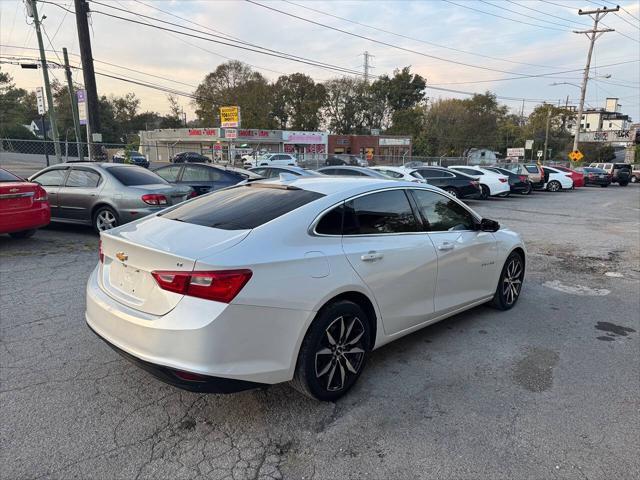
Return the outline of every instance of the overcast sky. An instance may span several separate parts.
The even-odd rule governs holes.
[[[409,65],[432,85],[467,92],[482,92],[488,89],[502,97],[526,98],[525,113],[532,109],[536,100],[577,103],[579,89],[572,85],[549,85],[558,82],[580,83],[588,46],[587,36],[575,34],[572,30],[589,28],[591,18],[577,15],[578,9],[593,9],[598,3],[611,6],[613,2],[578,0],[535,1],[531,0],[373,1],[307,1],[255,0],[266,6],[369,38],[359,38],[243,1],[217,0],[99,0],[103,5],[93,2],[91,9],[149,22],[135,14],[142,14],[217,35],[226,35],[262,47],[362,72],[364,50],[373,55],[374,75],[391,74],[394,69]],[[318,80],[335,77],[338,72],[163,31],[94,13],[92,17],[92,43],[95,60],[114,64],[96,63],[96,71],[169,87],[188,93],[215,67],[228,59],[237,59],[252,65],[269,79],[275,79],[282,73],[304,72]],[[619,3],[626,11],[607,14],[603,24],[617,31],[605,34],[595,43],[592,76],[612,75],[588,83],[587,106],[602,107],[607,96],[619,97],[624,111],[637,122],[640,118],[640,5],[638,1],[623,0]],[[26,22],[23,0],[0,0],[0,60],[4,62],[16,56],[28,57],[37,55],[37,42],[33,26]],[[69,48],[72,64],[79,64],[75,16],[54,5],[39,3],[39,12],[47,17],[43,23],[54,49]],[[168,106],[165,93],[101,76],[97,76],[99,95],[134,93],[142,100],[142,109],[166,113]],[[2,63],[0,68],[12,75],[19,86],[30,90],[42,84],[42,72]],[[427,89],[429,99],[452,97],[465,98],[464,94]],[[565,72],[544,77],[498,81],[502,78]],[[193,111],[190,99],[183,96],[181,101],[190,118]],[[503,99],[515,111],[520,112],[522,101]],[[66,7],[73,9],[73,0],[50,0]],[[64,79],[62,70],[53,70],[53,78]],[[48,61],[57,61],[55,52],[47,52]],[[188,20],[182,20],[151,7],[155,7]],[[74,77],[83,82],[79,70]],[[46,48],[52,48],[45,36]],[[320,12],[344,18],[339,19]]]

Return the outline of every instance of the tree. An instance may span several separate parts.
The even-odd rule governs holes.
[[[178,128],[183,126],[183,110],[180,104],[178,99],[175,95],[169,94],[167,97],[169,104],[170,109],[168,114],[162,118],[162,126],[158,128]]]
[[[13,79],[8,73],[0,72],[0,135],[9,138],[15,138],[18,134],[22,139],[26,135],[28,139],[34,137],[21,125],[26,125],[30,124],[32,120],[38,117],[35,93],[24,90],[15,86]]]
[[[273,88],[272,114],[282,128],[311,131],[318,130],[321,122],[320,111],[326,99],[326,90],[322,84],[316,84],[312,78],[299,72],[290,75],[279,77]]]
[[[236,105],[241,107],[241,119],[243,128],[269,128],[273,123],[271,114],[272,94],[271,86],[261,74],[252,70],[249,66],[241,62],[233,60],[219,65],[214,72],[207,74],[196,90],[194,104],[196,108],[196,114],[201,122],[209,125],[214,124],[219,115],[219,107]]]
[[[534,140],[535,144],[542,148],[545,140],[547,119],[549,117],[549,125],[548,148],[550,148],[552,153],[551,157],[562,158],[566,159],[568,153],[572,147],[572,134],[566,130],[565,126],[567,119],[572,117],[572,113],[563,108],[556,107],[549,104],[537,105],[529,116],[522,132],[525,138]]]
[[[368,133],[365,128],[365,115],[367,84],[363,81],[348,77],[344,77],[327,81],[324,86],[326,91],[326,99],[323,111],[324,118],[328,128],[332,133],[339,134],[357,134]]]

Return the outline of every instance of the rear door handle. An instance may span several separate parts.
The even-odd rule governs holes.
[[[382,253],[374,252],[369,252],[369,253],[361,255],[361,260],[364,261],[375,261],[379,260],[383,258],[383,254]]]
[[[456,246],[452,243],[446,242],[444,243],[443,243],[436,248],[441,251],[446,251],[453,250],[455,247]]]

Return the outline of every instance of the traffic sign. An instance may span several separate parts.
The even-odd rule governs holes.
[[[542,150],[538,150],[537,153],[537,158],[542,158],[543,155],[543,151]]]
[[[568,156],[569,156],[570,160],[575,161],[573,162],[578,162],[584,158],[584,155],[579,150],[575,150],[571,152],[570,152]]]

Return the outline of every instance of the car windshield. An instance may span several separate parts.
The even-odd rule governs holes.
[[[117,167],[111,167],[106,170],[116,178],[119,182],[125,186],[136,186],[158,184],[169,184],[165,180],[155,173],[136,166],[121,166]]]
[[[275,188],[253,184],[222,190],[206,195],[177,207],[165,213],[162,217],[183,222],[226,230],[242,230],[255,228],[324,196],[320,193],[299,189]]]
[[[0,182],[18,182],[23,181],[18,177],[5,170],[1,169],[0,170]]]
[[[608,173],[604,170],[599,168],[591,167],[585,167],[584,170],[585,172],[592,173]]]

